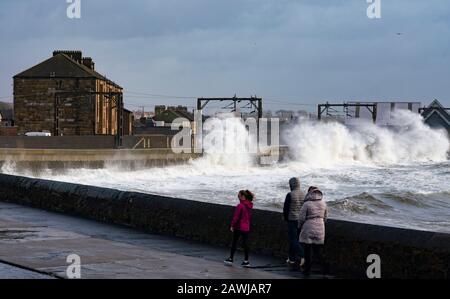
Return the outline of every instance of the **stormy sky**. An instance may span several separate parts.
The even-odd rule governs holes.
[[[183,104],[194,107],[194,97],[222,97],[255,95],[265,98],[265,109],[315,110],[317,103],[327,101],[340,103],[351,100],[372,101],[419,101],[426,105],[437,97],[445,106],[450,106],[450,3],[446,0],[382,0],[381,19],[369,19],[366,14],[367,0],[149,0],[145,1],[93,0],[81,0],[81,19],[69,19],[66,14],[67,0],[0,0],[0,101],[12,101],[12,76],[51,56],[54,49],[81,49],[85,56],[93,57],[98,71],[124,87],[127,107],[133,109],[144,105],[148,111],[155,104]]]

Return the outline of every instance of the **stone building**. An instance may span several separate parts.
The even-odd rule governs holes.
[[[52,57],[14,76],[14,119],[20,135],[29,132],[50,132],[53,136],[68,135],[116,135],[118,126],[117,94],[122,92],[122,87],[95,71],[95,64],[92,58],[83,56],[81,51],[54,51]],[[128,110],[124,110],[124,134],[131,134],[131,128],[132,118]],[[115,96],[108,95],[113,92]]]

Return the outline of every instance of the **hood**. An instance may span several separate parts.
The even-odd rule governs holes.
[[[241,204],[245,205],[247,208],[252,209],[253,207],[253,202],[246,200],[241,200],[241,202],[240,200]]]
[[[300,188],[300,179],[298,178],[291,178],[289,181],[289,183],[291,191],[295,190],[299,190]]]
[[[323,193],[319,189],[315,189],[307,194],[305,201],[319,201],[323,199]]]

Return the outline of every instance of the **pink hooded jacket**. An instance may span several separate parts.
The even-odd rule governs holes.
[[[245,200],[241,200],[237,207],[236,207],[233,219],[231,223],[231,227],[236,230],[238,230],[244,232],[249,232],[251,223],[252,213],[253,204],[251,201]]]

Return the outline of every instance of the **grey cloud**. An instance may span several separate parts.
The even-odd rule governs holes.
[[[88,56],[93,56],[100,71],[130,90],[179,95],[207,96],[256,95],[294,102],[316,103],[323,100],[374,99],[421,100],[425,104],[435,97],[450,106],[447,84],[450,74],[450,2],[437,0],[382,0],[383,10],[382,20],[369,20],[365,14],[367,4],[365,0],[326,1],[270,0],[177,0],[129,1],[83,0],[82,20],[68,20],[65,15],[65,0],[21,1],[0,1],[0,35],[4,45],[0,50],[1,56],[14,57],[0,60],[0,96],[11,93],[11,77],[16,73],[51,55],[52,50],[58,48],[82,49]],[[133,105],[154,105],[155,100],[130,98],[126,101]],[[275,105],[267,102],[269,108],[274,109]],[[302,106],[290,106],[296,109]]]

